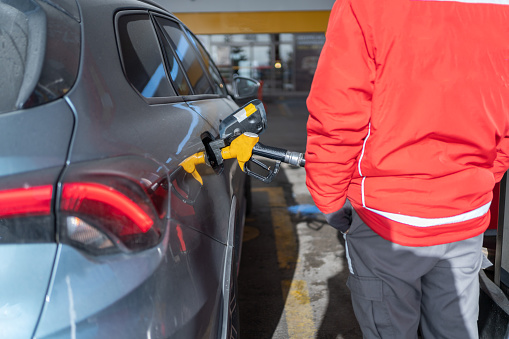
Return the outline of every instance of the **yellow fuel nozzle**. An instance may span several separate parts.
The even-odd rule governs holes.
[[[253,147],[258,143],[259,139],[258,135],[253,133],[246,132],[235,139],[231,142],[230,146],[226,147],[221,150],[221,154],[224,159],[228,159],[237,158],[240,167],[243,172],[245,163],[251,159]]]
[[[205,152],[202,151],[194,154],[186,159],[180,163],[180,165],[186,172],[191,174],[196,180],[200,182],[201,185],[203,185],[203,180],[200,175],[196,169],[196,165],[206,163]]]
[[[221,156],[225,159],[231,159],[236,158],[242,171],[244,171],[245,163],[251,159],[253,147],[258,143],[259,139],[258,135],[246,132],[232,141],[230,145],[221,149]],[[191,174],[203,186],[203,180],[198,172],[196,168],[197,165],[206,163],[206,156],[204,151],[193,154],[180,163],[180,165],[184,171]]]

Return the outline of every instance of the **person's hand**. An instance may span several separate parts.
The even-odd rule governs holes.
[[[325,217],[329,225],[335,228],[344,234],[347,234],[352,222],[352,214],[353,208],[351,204],[348,199],[347,199],[343,207],[339,210],[333,213],[325,214]]]

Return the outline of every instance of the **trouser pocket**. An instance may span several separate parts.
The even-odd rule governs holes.
[[[347,284],[351,292],[352,303],[355,314],[363,333],[364,339],[379,338],[395,338],[395,334],[386,303],[384,302],[383,285],[383,281],[375,277],[363,277],[350,274]]]

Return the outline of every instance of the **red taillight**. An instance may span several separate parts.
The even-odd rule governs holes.
[[[95,214],[98,212],[106,213],[113,217],[121,219],[127,218],[132,222],[131,225],[137,227],[138,229],[124,227],[121,232],[122,235],[137,233],[141,232],[145,233],[153,226],[153,220],[137,204],[121,193],[109,187],[103,185],[88,183],[68,183],[63,186],[61,208],[65,211],[89,214]]]
[[[50,184],[45,186],[40,186],[25,188],[13,189],[0,191],[0,218],[19,216],[26,216],[49,215],[51,212],[51,203],[53,187]]]
[[[160,220],[152,201],[135,182],[119,181],[110,181],[118,190],[108,185],[92,182],[73,182],[63,184],[60,203],[60,213],[61,237],[62,241],[70,240],[74,244],[93,252],[113,251],[115,247],[127,251],[141,250],[155,245],[159,241],[161,233],[160,226]]]

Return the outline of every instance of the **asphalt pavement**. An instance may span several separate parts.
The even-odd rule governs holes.
[[[352,309],[349,291],[345,284],[348,274],[343,238],[336,230],[326,224],[322,214],[317,210],[305,186],[305,169],[284,165],[272,183],[268,184],[252,179],[252,193],[253,203],[251,213],[247,216],[239,275],[240,338],[245,339],[341,338],[350,339],[363,338]],[[308,113],[305,104],[305,97],[280,97],[265,101],[269,128],[260,137],[261,143],[304,153],[306,142],[306,124]]]

